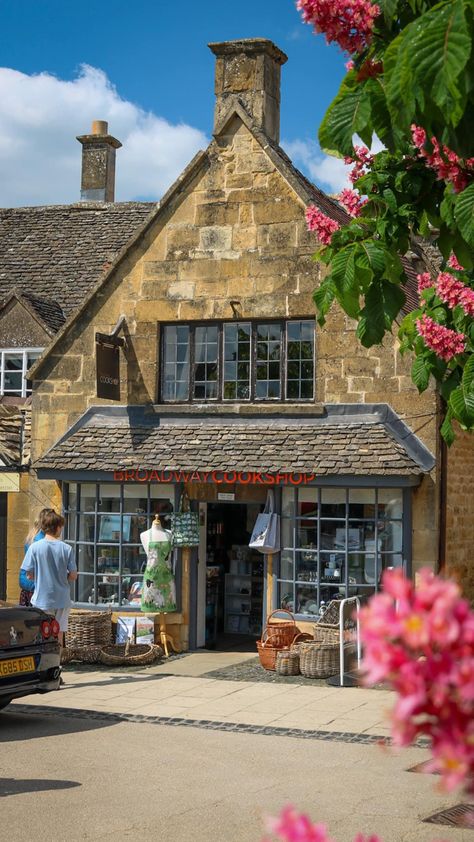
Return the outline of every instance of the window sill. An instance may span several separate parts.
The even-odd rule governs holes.
[[[278,414],[291,416],[292,415],[322,416],[326,413],[324,404],[308,402],[283,402],[276,401],[272,402],[238,403],[229,402],[223,403],[160,403],[153,406],[155,413],[162,415],[201,415],[205,413],[218,416],[225,415],[257,416]]]

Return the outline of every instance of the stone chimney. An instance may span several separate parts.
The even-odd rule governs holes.
[[[115,188],[115,164],[116,150],[123,145],[114,137],[108,134],[108,123],[104,121],[93,121],[90,134],[76,137],[82,145],[81,201],[98,202],[114,202]]]
[[[216,57],[215,88],[216,100],[214,122],[214,131],[234,102],[239,100],[251,116],[256,125],[264,131],[270,139],[279,142],[280,122],[280,67],[287,61],[287,57],[272,41],[264,39],[245,39],[226,42],[212,43],[208,45]]]

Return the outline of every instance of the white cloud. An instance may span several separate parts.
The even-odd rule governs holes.
[[[352,167],[344,164],[344,160],[323,154],[316,141],[306,140],[296,140],[282,143],[286,152],[297,166],[318,186],[325,191],[332,194],[339,193],[344,187],[351,186],[347,175]]]
[[[30,76],[8,68],[0,68],[0,205],[4,207],[39,204],[70,203],[80,199],[81,148],[75,137],[89,132],[93,119],[109,121],[109,131],[122,142],[123,148],[117,151],[116,178],[116,200],[159,199],[198,150],[206,146],[208,141],[202,132],[185,124],[174,125],[151,112],[147,112],[132,102],[122,99],[103,71],[83,64],[77,77],[71,81],[64,81],[46,73]]]
[[[297,140],[282,143],[287,153],[296,165],[318,186],[326,192],[333,194],[338,193],[345,187],[352,187],[348,177],[352,165],[346,165],[342,159],[324,154],[317,143],[311,140]],[[371,150],[374,154],[385,148],[378,137],[374,135]],[[364,145],[358,136],[354,135],[353,142],[358,145]]]

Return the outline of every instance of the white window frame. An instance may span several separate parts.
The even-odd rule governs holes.
[[[0,396],[13,396],[25,398],[32,392],[27,389],[27,381],[26,376],[28,369],[28,355],[33,354],[41,355],[45,348],[28,347],[26,348],[4,348],[0,349]],[[21,395],[18,390],[11,391],[9,390],[5,392],[5,355],[15,354],[22,357],[22,368]]]

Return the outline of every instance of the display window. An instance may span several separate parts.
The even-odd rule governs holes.
[[[103,604],[140,609],[142,581],[146,563],[146,556],[139,535],[148,528],[155,514],[159,514],[164,528],[170,528],[169,516],[174,510],[174,486],[149,484],[137,486],[115,483],[89,483],[65,483],[63,501],[65,517],[64,539],[73,547],[79,576],[72,586],[72,600],[78,604]]]
[[[408,537],[404,530],[404,513],[409,505],[409,496],[400,488],[308,488],[282,490],[282,549],[280,556],[278,579],[278,605],[299,615],[316,616],[323,605],[334,599],[358,595],[362,599],[379,590],[383,571],[390,567],[406,567]]]

